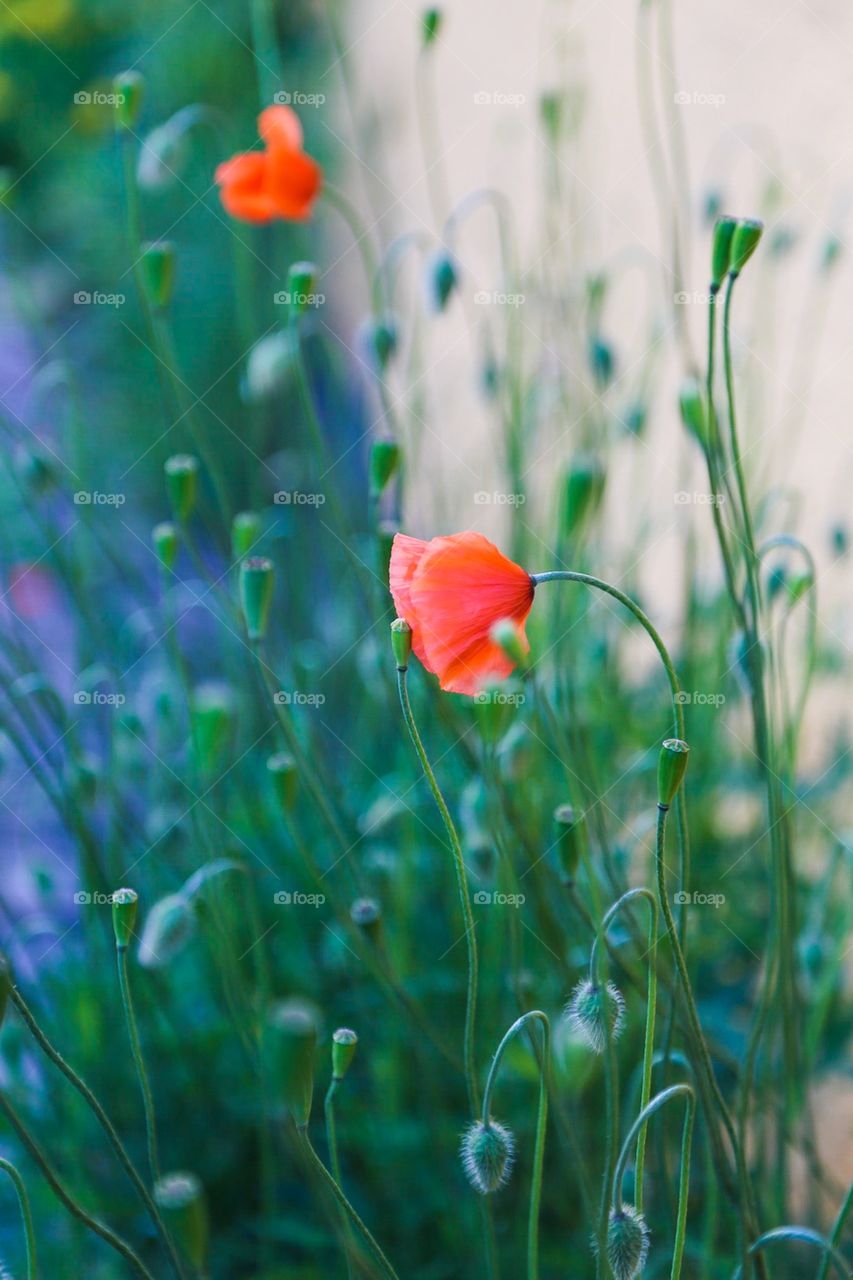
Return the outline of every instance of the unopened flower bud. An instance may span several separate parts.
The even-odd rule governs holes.
[[[168,497],[175,519],[180,523],[186,522],[194,508],[197,491],[199,465],[196,456],[185,454],[169,457],[164,465]]]
[[[436,7],[429,7],[422,13],[421,24],[422,45],[425,49],[437,38],[443,18],[442,11]]]
[[[173,522],[166,521],[158,523],[153,529],[151,536],[155,552],[162,567],[168,572],[172,570],[177,558],[179,543],[179,535],[177,526]]]
[[[478,1120],[469,1126],[463,1137],[460,1154],[465,1175],[475,1190],[484,1195],[492,1193],[505,1185],[509,1178],[514,1160],[515,1142],[511,1131],[490,1118],[488,1124]]]
[[[444,311],[451,296],[458,285],[458,271],[453,258],[444,250],[438,250],[429,257],[426,264],[426,287],[428,300],[433,309],[438,312]]]
[[[645,1268],[649,1247],[649,1231],[644,1217],[633,1205],[622,1204],[620,1208],[611,1210],[608,1226],[606,1242],[607,1258],[614,1280],[636,1280]]]
[[[204,774],[211,774],[220,764],[233,736],[235,717],[235,697],[232,688],[223,682],[206,681],[192,690],[189,701],[190,723],[193,741],[201,769]]]
[[[390,625],[393,653],[398,671],[405,672],[408,667],[409,660],[412,650],[412,633],[410,625],[403,618],[397,618]]]
[[[350,915],[353,922],[364,934],[368,940],[374,943],[380,943],[382,934],[382,914],[380,905],[376,899],[365,897],[355,900],[350,909]]]
[[[763,232],[763,223],[757,220],[749,219],[738,220],[732,239],[731,252],[730,273],[733,278],[737,277],[757,247]]]
[[[391,315],[379,319],[367,321],[362,331],[363,339],[367,349],[367,354],[370,362],[379,373],[383,372],[396,352],[398,343],[397,323]]]
[[[171,300],[173,291],[176,266],[176,255],[174,242],[166,240],[144,243],[142,247],[141,267],[145,286],[152,305],[156,309],[165,309]]]
[[[279,802],[286,813],[292,812],[296,801],[298,778],[294,757],[285,752],[279,752],[268,758],[266,766],[272,780]]]
[[[242,562],[240,569],[240,590],[241,604],[248,635],[251,641],[260,641],[265,637],[274,588],[274,567],[272,561],[263,557],[250,557]]]
[[[681,784],[687,767],[689,748],[687,743],[682,740],[673,738],[664,741],[660,750],[658,768],[658,804],[665,808],[670,806]]]
[[[566,803],[558,806],[554,812],[554,820],[557,831],[557,851],[566,883],[572,884],[575,880],[583,846],[583,816],[577,814],[572,805]]]
[[[291,313],[298,316],[308,308],[310,296],[314,294],[317,277],[317,269],[316,264],[306,261],[301,261],[291,265],[288,272],[288,289]]]
[[[605,472],[601,462],[596,456],[583,454],[573,460],[565,474],[561,499],[560,518],[562,532],[565,537],[571,538],[599,506],[604,492]]]
[[[318,1035],[319,1018],[313,1006],[305,1000],[294,998],[276,1003],[269,1012],[266,1023],[266,1033],[272,1071],[272,1081],[279,1089],[283,1103],[299,1127],[307,1126],[310,1116],[314,1079],[315,1053]]]
[[[170,1234],[176,1241],[197,1272],[204,1273],[206,1269],[209,1241],[209,1219],[203,1185],[198,1177],[191,1172],[182,1171],[167,1174],[157,1181],[153,1190],[154,1198]]]
[[[263,523],[259,514],[253,511],[240,511],[233,517],[231,533],[232,545],[232,555],[235,561],[240,560],[252,553],[262,534]]]
[[[395,441],[388,439],[374,441],[370,449],[369,464],[369,483],[371,494],[375,497],[381,495],[397,470],[400,462],[401,452],[399,444]]]
[[[356,1032],[348,1028],[339,1028],[333,1033],[332,1042],[332,1075],[335,1080],[342,1080],[352,1064],[358,1042],[358,1037]]]
[[[714,226],[712,245],[711,287],[712,294],[718,292],[730,268],[732,241],[737,224],[737,218],[725,215],[718,218]]]
[[[122,949],[127,948],[133,935],[138,908],[138,894],[131,888],[124,887],[115,891],[112,896],[112,916],[115,939],[117,948]]]
[[[565,1010],[565,1015],[570,1025],[596,1054],[603,1053],[607,1043],[608,1031],[612,1040],[617,1039],[623,1027],[625,1004],[624,999],[613,983],[603,985],[584,978],[575,988]]]
[[[707,426],[704,391],[696,378],[688,377],[682,382],[679,392],[679,407],[682,420],[685,426],[703,448],[707,445]]]
[[[495,623],[492,627],[490,633],[490,638],[503,652],[508,659],[516,666],[524,668],[527,663],[527,652],[520,628],[511,618],[504,618]]]
[[[133,129],[140,114],[144,89],[144,81],[141,74],[132,70],[127,70],[116,75],[113,82],[113,91],[115,95],[115,117],[117,128]]]
[[[595,335],[589,343],[589,356],[590,366],[597,386],[603,390],[611,383],[615,370],[615,358],[612,346],[602,335]]]

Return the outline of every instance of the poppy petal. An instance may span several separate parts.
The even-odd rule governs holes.
[[[321,188],[322,177],[320,168],[314,160],[302,152],[273,147],[266,155],[265,183],[267,192],[279,217],[294,220],[303,220],[310,216],[313,204]]]
[[[258,125],[259,135],[269,148],[278,147],[293,151],[301,150],[303,143],[303,133],[300,119],[294,110],[286,105],[277,104],[265,108],[258,117]]]
[[[406,620],[412,629],[412,643],[414,651],[421,662],[425,664],[425,656],[415,613],[410,596],[410,584],[417,565],[429,544],[425,541],[398,532],[393,539],[389,570],[389,586],[398,616]]]

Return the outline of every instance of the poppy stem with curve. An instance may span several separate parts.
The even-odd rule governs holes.
[[[18,1197],[24,1232],[26,1248],[27,1272],[27,1280],[37,1280],[37,1264],[36,1241],[29,1201],[25,1184],[17,1168],[8,1160],[0,1157],[0,1170],[6,1173],[12,1182]]]

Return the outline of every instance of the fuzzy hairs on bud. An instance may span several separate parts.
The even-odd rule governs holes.
[[[476,1191],[483,1195],[490,1194],[506,1184],[511,1173],[515,1152],[515,1141],[511,1131],[491,1119],[487,1125],[480,1121],[473,1122],[464,1133],[460,1153],[464,1171],[468,1180]]]
[[[606,1017],[609,1021],[610,1035],[615,1041],[620,1034],[624,1024],[625,1002],[619,990],[611,983],[602,986],[584,978],[575,988],[565,1011],[565,1016],[572,1027],[595,1053],[602,1054],[607,1044]]]
[[[644,1216],[632,1205],[623,1203],[618,1209],[614,1208],[610,1211],[606,1243],[606,1255],[614,1280],[636,1280],[641,1275],[647,1260],[649,1248],[649,1230]],[[593,1249],[597,1254],[598,1240],[593,1238]]]

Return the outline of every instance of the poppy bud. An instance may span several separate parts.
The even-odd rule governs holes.
[[[358,1039],[357,1033],[349,1028],[339,1028],[333,1033],[332,1042],[332,1075],[334,1080],[342,1080],[351,1066],[356,1050]]]
[[[613,379],[615,368],[615,358],[611,344],[599,334],[592,338],[589,347],[589,354],[590,366],[597,386],[601,389],[606,388]]]
[[[4,953],[0,953],[0,1025],[2,1025],[8,1002],[9,995],[13,985],[13,975],[11,965],[7,957]]]
[[[838,260],[841,254],[843,246],[841,241],[838,236],[833,233],[828,236],[823,245],[820,258],[820,270],[825,273],[829,272]]]
[[[298,335],[288,329],[275,331],[265,335],[254,344],[248,355],[243,383],[245,397],[252,402],[260,401],[279,393],[286,387],[292,376],[296,361]]]
[[[614,1208],[610,1213],[606,1242],[607,1258],[614,1280],[637,1280],[645,1266],[649,1248],[649,1231],[644,1217],[633,1205],[622,1204],[618,1210]]]
[[[608,1023],[610,1038],[614,1040],[620,1035],[624,1021],[625,1002],[619,990],[611,982],[604,985],[584,979],[577,985],[565,1010],[565,1015],[570,1025],[596,1054],[602,1054],[606,1046]]]
[[[582,851],[583,833],[583,815],[578,815],[572,805],[566,803],[558,806],[554,812],[554,820],[557,831],[557,851],[566,882],[570,884],[574,883]]]
[[[705,193],[702,202],[702,215],[705,225],[711,225],[715,223],[716,219],[720,216],[723,202],[722,194],[718,189],[710,188]]]
[[[403,672],[407,670],[412,648],[412,631],[408,623],[403,619],[397,618],[390,624],[393,652],[398,671]]]
[[[178,528],[173,522],[160,522],[152,530],[152,542],[156,553],[162,567],[167,571],[171,571],[176,561],[178,550]]]
[[[167,491],[174,516],[178,523],[184,523],[189,517],[194,507],[196,498],[199,466],[197,458],[192,455],[183,454],[170,457],[164,465]]]
[[[115,117],[117,128],[133,129],[140,113],[144,88],[144,80],[140,73],[131,70],[119,73],[113,80],[113,89],[115,96]]]
[[[315,1053],[318,1035],[318,1016],[313,1006],[305,1000],[294,998],[274,1004],[267,1017],[266,1028],[273,1082],[280,1089],[282,1100],[298,1127],[305,1127],[309,1120],[313,1093]]]
[[[560,512],[562,533],[568,539],[577,532],[585,521],[599,506],[604,493],[605,475],[602,463],[596,456],[583,454],[576,457],[565,473]]]
[[[377,944],[381,941],[382,925],[382,913],[380,905],[374,898],[364,897],[356,900],[350,908],[350,915],[353,922],[365,935],[369,941]]]
[[[237,512],[233,519],[231,532],[232,554],[235,561],[240,560],[251,553],[262,535],[263,523],[261,518],[256,512],[250,511]]]
[[[397,326],[393,317],[387,316],[381,319],[367,322],[364,331],[364,339],[366,343],[369,357],[377,371],[383,372],[396,352],[398,344]]]
[[[138,894],[132,889],[124,887],[115,891],[112,896],[112,916],[115,939],[117,948],[126,949],[133,934],[138,908]]]
[[[679,739],[667,739],[661,745],[658,767],[658,802],[661,807],[669,808],[680,786],[687,767],[689,748],[687,743]]]
[[[711,288],[712,293],[717,293],[728,272],[730,266],[733,235],[738,224],[736,219],[727,215],[718,218],[714,227],[712,246]]]
[[[451,296],[458,284],[458,272],[453,258],[444,250],[440,250],[430,255],[426,265],[426,288],[429,302],[436,312],[443,312]]]
[[[172,298],[176,264],[176,256],[174,243],[168,240],[145,242],[142,247],[141,267],[147,292],[154,309],[163,309],[167,307]]]
[[[398,468],[400,460],[401,452],[399,444],[391,439],[376,440],[371,447],[369,459],[369,483],[371,494],[375,497],[381,495]]]
[[[170,962],[184,947],[194,932],[196,921],[191,904],[183,894],[170,894],[156,902],[145,919],[137,959],[144,968],[159,968]]]
[[[278,752],[267,759],[266,766],[271,777],[277,798],[283,810],[287,813],[292,812],[296,801],[298,778],[295,762],[292,756],[285,752]]]
[[[490,1118],[488,1124],[478,1120],[470,1125],[463,1136],[460,1152],[464,1172],[474,1189],[483,1195],[490,1194],[506,1184],[509,1178],[514,1160],[515,1142],[511,1131]]]
[[[435,7],[429,7],[422,13],[421,26],[422,44],[423,48],[427,48],[437,37],[442,21],[443,16],[441,10]]]
[[[763,225],[760,221],[751,219],[741,219],[737,224],[732,238],[731,251],[730,273],[733,278],[737,277],[757,247],[763,232]]]
[[[522,640],[522,634],[517,624],[511,618],[504,618],[495,623],[491,629],[490,637],[494,643],[500,647],[506,656],[513,664],[522,668],[526,666],[528,656]]]
[[[559,136],[562,118],[563,99],[558,91],[550,91],[542,94],[539,101],[540,117],[547,132],[553,141]]]
[[[232,738],[235,715],[235,699],[231,687],[221,682],[209,681],[198,685],[191,693],[189,703],[191,732],[202,773],[209,774],[220,764]]]
[[[242,562],[240,568],[240,592],[242,609],[249,639],[253,641],[262,641],[266,633],[274,586],[274,567],[271,560],[261,557],[250,557]]]
[[[153,1194],[170,1234],[177,1242],[195,1269],[202,1273],[206,1270],[209,1240],[209,1226],[207,1206],[202,1183],[197,1176],[189,1172],[182,1171],[165,1175],[154,1185]]]
[[[307,309],[309,296],[314,294],[317,277],[317,269],[316,264],[306,261],[301,261],[291,265],[288,274],[288,286],[289,300],[292,314],[300,315]]]
[[[707,442],[707,427],[705,407],[705,397],[703,389],[696,378],[688,377],[682,382],[679,392],[679,408],[683,424],[704,449]]]

